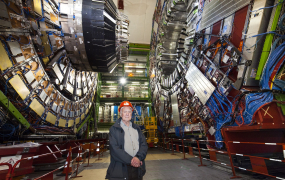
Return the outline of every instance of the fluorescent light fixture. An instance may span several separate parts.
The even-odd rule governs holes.
[[[132,72],[132,70],[125,70],[125,72]]]
[[[106,81],[106,83],[115,83],[115,81]]]
[[[134,84],[139,84],[139,82],[131,82]]]
[[[98,130],[98,133],[109,133],[109,130]]]
[[[140,70],[135,71],[141,73],[145,71]]]
[[[125,67],[138,68],[145,68],[145,66],[123,66]]]
[[[116,88],[108,88],[111,89],[118,89]]]
[[[126,82],[126,80],[123,76],[120,80],[120,83],[124,85]]]

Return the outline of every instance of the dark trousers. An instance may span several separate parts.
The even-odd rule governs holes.
[[[126,166],[128,167],[128,179],[131,180],[143,180],[143,178],[138,178],[138,168],[130,166]]]

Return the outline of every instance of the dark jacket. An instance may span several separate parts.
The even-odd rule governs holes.
[[[116,122],[110,129],[109,133],[110,151],[111,161],[107,171],[106,179],[115,180],[128,180],[128,176],[127,167],[131,165],[131,160],[134,158],[128,154],[128,153],[124,151],[124,131],[120,125],[121,119],[120,117]],[[131,121],[132,123],[132,127],[138,131],[139,139],[139,150],[135,156],[138,157],[139,160],[143,162],[143,165],[138,168],[138,172],[139,176],[138,178],[143,177],[146,171],[144,158],[145,159],[146,158],[148,146],[146,142],[146,139],[141,130],[139,126],[133,122],[133,118]]]

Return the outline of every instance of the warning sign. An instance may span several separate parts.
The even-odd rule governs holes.
[[[8,163],[12,165],[13,166],[17,161],[21,159],[22,155],[17,155],[15,156],[11,156],[1,157],[0,162],[1,163]],[[8,166],[0,166],[0,170],[4,170],[8,169]],[[19,164],[15,167],[18,168],[19,168],[20,163],[17,163]]]

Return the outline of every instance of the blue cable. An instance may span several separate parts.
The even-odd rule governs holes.
[[[261,76],[260,83],[261,89],[266,89],[270,90],[269,83],[271,80],[270,81],[270,76],[271,76],[275,68],[278,63],[285,55],[285,42],[284,42],[273,51],[272,52],[269,57],[264,67],[264,69]],[[274,85],[272,89],[279,90],[281,89],[279,88],[275,86]],[[284,63],[284,59],[283,62],[281,63]]]
[[[0,133],[0,136],[4,138],[8,138],[12,137],[14,133],[18,128],[20,126],[15,127],[15,126],[11,124],[7,124],[7,123],[3,125],[1,129],[4,129],[9,131],[11,132],[6,134]]]
[[[247,39],[251,38],[265,35],[270,34],[274,34],[280,36],[284,36],[280,34],[279,34],[274,31],[270,31],[268,32],[263,33],[259,34],[258,34],[248,37],[245,38]]]
[[[10,60],[14,66],[14,63],[12,59],[12,55],[10,53],[8,46],[5,41],[0,38],[1,41],[4,46],[4,48],[6,51]],[[3,35],[0,35],[1,36],[3,36],[5,38]]]
[[[276,39],[272,45],[271,52],[275,50],[277,45],[277,42],[278,44],[281,39],[285,39],[285,35],[283,36],[282,36]]]
[[[280,79],[275,79],[274,82],[273,86],[275,90],[276,89],[279,88],[279,90],[284,91],[285,91],[285,81],[284,81]]]
[[[272,92],[265,92],[261,93],[252,93],[247,95],[245,101],[246,99],[246,107],[243,113],[244,121],[245,124],[251,124],[254,113],[262,106],[265,104],[273,101],[273,96]]]
[[[278,25],[280,29],[280,30],[284,31],[285,29],[285,25],[284,27],[283,22],[285,18],[285,12],[280,18],[278,24]]]
[[[264,9],[274,8],[274,7],[278,6],[278,5],[283,3],[284,1],[285,0],[281,1],[278,3],[272,6],[260,8],[256,10],[252,11],[249,12],[254,12]]]
[[[215,135],[216,141],[222,141],[222,136],[220,130],[222,126],[226,123],[231,121],[232,120],[231,116],[232,104],[227,98],[225,95],[217,91],[214,91],[212,96],[211,96],[206,104],[206,105],[209,109],[211,112],[211,117],[215,120],[216,124],[215,130],[216,129]],[[216,147],[220,149],[221,148],[223,147],[223,143],[219,142],[216,142]]]

